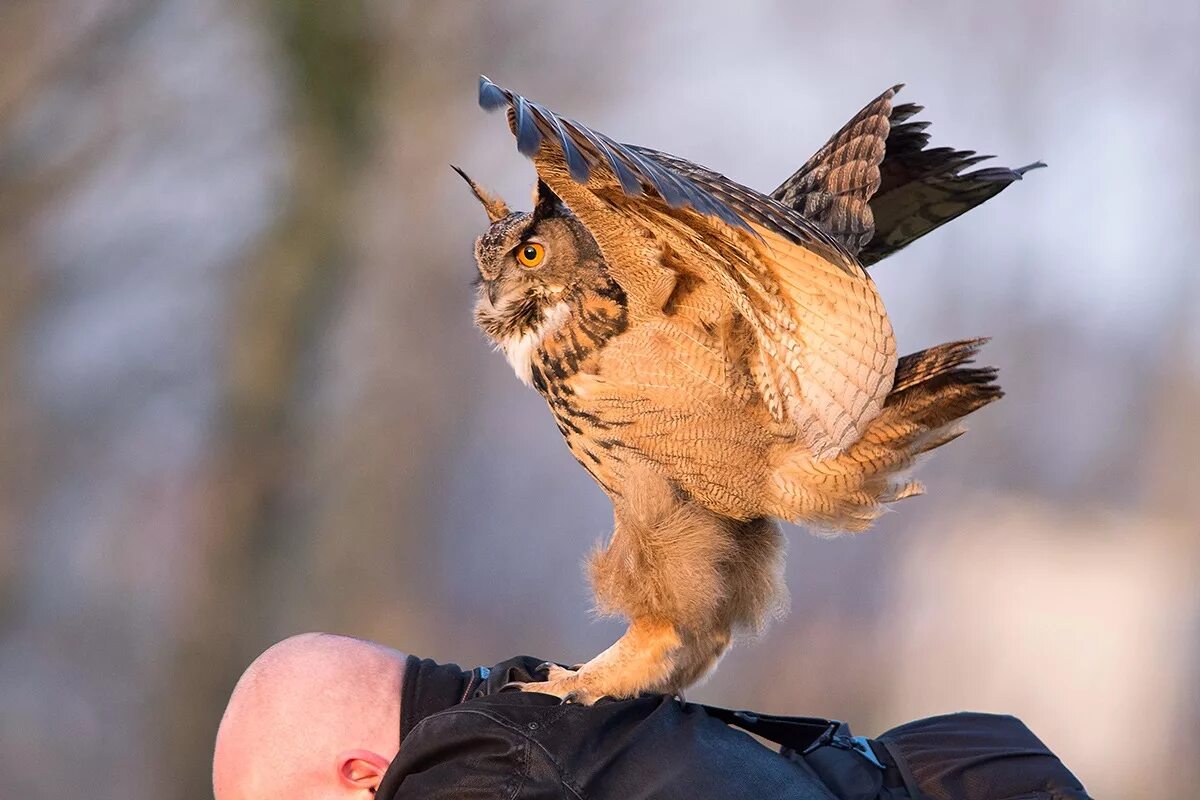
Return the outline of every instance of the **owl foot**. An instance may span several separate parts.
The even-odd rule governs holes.
[[[579,668],[583,665],[576,665],[571,668],[566,668],[552,662],[543,662],[533,671],[548,673],[545,681],[512,681],[505,684],[501,687],[501,691],[512,689],[528,692],[536,692],[555,695],[568,702],[564,699],[569,690],[555,691],[555,687],[577,676]]]
[[[548,673],[547,681],[514,682],[503,687],[554,695],[565,703],[590,705],[605,696],[617,699],[633,697],[643,692],[673,692],[672,679],[674,656],[680,647],[680,636],[671,624],[636,619],[625,634],[613,645],[590,661],[571,670],[552,664],[542,664]]]
[[[613,694],[606,688],[612,685],[612,681],[605,678],[602,670],[583,671],[584,664],[577,669],[567,669],[554,664],[541,666],[546,668],[548,675],[546,681],[513,682],[506,684],[502,689],[514,688],[520,691],[552,695],[559,698],[563,704],[591,705],[601,698]]]
[[[548,694],[559,698],[563,704],[571,703],[583,705],[591,705],[607,694],[602,687],[603,681],[598,682],[590,675],[559,667],[550,671],[550,675],[546,681],[522,683],[519,687],[521,691]]]
[[[570,668],[566,668],[552,662],[543,662],[537,669],[538,672],[547,671],[547,680],[544,682],[553,682],[577,675],[579,670],[584,665],[578,664]],[[528,685],[539,685],[537,683]]]

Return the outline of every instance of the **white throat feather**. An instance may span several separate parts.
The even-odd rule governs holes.
[[[527,385],[532,385],[532,358],[545,338],[561,328],[570,316],[570,307],[567,302],[561,301],[544,310],[541,324],[521,334],[514,334],[499,343],[499,347],[505,354],[509,363],[520,380]]]

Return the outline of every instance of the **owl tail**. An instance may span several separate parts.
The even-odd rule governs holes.
[[[883,512],[885,504],[922,493],[923,485],[908,476],[918,456],[949,442],[965,432],[960,422],[965,416],[1004,395],[996,383],[997,369],[967,366],[987,339],[974,339],[939,345],[904,357],[898,361],[893,388],[880,415],[873,421],[861,439],[835,457],[818,460],[804,450],[787,452],[773,475],[779,517],[831,532],[865,530]]]

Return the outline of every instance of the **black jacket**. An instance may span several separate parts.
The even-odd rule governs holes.
[[[547,798],[638,800],[778,799],[801,800],[1016,800],[1087,800],[1080,784],[1046,748],[1015,718],[957,714],[898,728],[905,735],[871,741],[852,737],[844,724],[824,720],[761,716],[681,702],[671,697],[649,696],[623,701],[601,701],[593,706],[563,705],[553,696],[498,689],[511,680],[536,680],[537,659],[522,657],[470,671],[409,657],[402,692],[401,747],[377,789],[377,800],[540,800]],[[788,746],[776,753],[732,724]]]

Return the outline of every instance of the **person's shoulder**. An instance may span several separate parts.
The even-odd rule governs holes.
[[[554,766],[550,755],[535,735],[542,726],[543,711],[548,707],[532,696],[523,699],[516,693],[481,697],[427,716],[415,725],[402,742],[399,753],[389,768],[386,788],[380,784],[379,800],[408,800],[414,798],[437,800],[461,797],[469,788],[472,796],[519,797],[527,793],[561,793],[564,778]]]
[[[709,714],[704,706],[663,695],[648,695],[622,700],[603,699],[593,705],[562,704],[555,697],[534,692],[507,691],[478,698],[442,713],[456,716],[464,732],[485,718],[491,725],[473,732],[475,736],[503,736],[508,746],[524,748],[528,758],[526,770],[531,781],[545,781],[547,786],[570,790],[582,797],[620,797],[626,800],[685,798],[692,800],[703,798],[810,798],[826,800],[831,796],[800,766]]]

